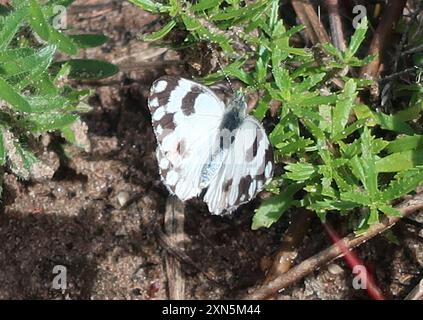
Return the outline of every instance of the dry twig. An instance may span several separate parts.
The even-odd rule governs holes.
[[[176,197],[168,197],[166,207],[164,222],[164,228],[169,239],[174,247],[177,247],[183,250],[185,240],[184,227],[184,223],[185,213],[183,204]],[[184,275],[181,269],[181,263],[173,256],[166,252],[165,259],[166,271],[168,283],[169,299],[172,300],[183,300],[185,296],[185,282]]]
[[[339,4],[339,0],[326,0],[326,5],[328,9],[330,28],[331,32],[332,42],[339,50],[344,51],[346,50],[346,45],[342,23],[341,18]]]
[[[293,0],[291,3],[296,13],[302,24],[304,24],[306,28],[305,30],[309,39],[313,45],[320,43],[325,43],[330,41],[327,33],[325,29],[320,22],[312,4],[307,0]]]
[[[294,216],[293,220],[288,228],[284,233],[282,237],[283,241],[279,250],[274,256],[272,265],[269,270],[263,283],[264,285],[269,283],[273,280],[285,273],[292,267],[292,264],[298,253],[298,248],[307,232],[311,217],[310,213],[306,210],[299,210]]]
[[[215,274],[212,272],[204,270],[200,265],[195,262],[182,250],[179,247],[174,245],[172,240],[165,234],[160,229],[156,229],[156,235],[159,242],[162,247],[167,251],[173,255],[180,261],[189,265],[203,274],[208,279],[216,283],[219,283]]]
[[[383,54],[385,52],[386,48],[389,43],[389,39],[394,27],[398,21],[402,14],[404,8],[406,4],[407,0],[389,0],[387,5],[386,10],[375,32],[368,50],[367,55],[373,55],[377,54],[379,57],[368,64],[362,67],[360,71],[360,76],[372,79],[374,79],[378,77]]]

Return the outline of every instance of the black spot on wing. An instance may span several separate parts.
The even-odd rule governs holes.
[[[186,151],[185,140],[182,140],[178,142],[177,147],[177,152],[179,155],[183,155],[185,152]]]
[[[258,147],[258,136],[256,136],[250,148],[247,149],[246,154],[246,161],[248,162],[252,162],[256,156],[257,155]]]
[[[233,182],[233,179],[232,178],[224,182],[223,186],[223,190],[226,194],[229,190],[229,189]]]
[[[156,133],[159,125],[162,128],[161,133],[157,133],[157,140],[161,142],[164,138],[175,130],[176,126],[175,122],[174,121],[174,113],[166,113],[161,119],[157,120],[153,120],[153,125],[155,129]]]
[[[199,86],[193,86],[190,91],[185,96],[182,100],[182,104],[181,108],[184,114],[184,115],[188,116],[196,112],[194,108],[196,99],[200,94],[204,93],[204,90]]]
[[[153,83],[149,98],[148,99],[148,105],[150,109],[151,113],[154,113],[156,109],[162,106],[165,106],[169,101],[170,96],[171,92],[175,89],[178,83],[179,78],[168,76],[164,76],[159,78]],[[158,93],[155,89],[157,83],[161,82],[162,81],[166,82],[166,86],[164,90],[159,92]],[[152,101],[157,98],[158,103],[159,104],[155,106],[151,105],[151,101]]]
[[[156,128],[159,124],[163,129],[171,130],[174,130],[176,126],[174,120],[174,113],[165,113],[161,119],[157,120],[153,120],[153,123]]]
[[[251,183],[253,179],[252,178],[250,175],[245,175],[247,176],[243,176],[240,180],[238,188],[238,194],[237,199],[235,205],[245,201],[247,201],[250,199],[248,190],[249,190]]]

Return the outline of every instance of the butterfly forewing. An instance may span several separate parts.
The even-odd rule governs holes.
[[[152,122],[158,145],[156,153],[163,182],[172,193],[177,195],[182,201],[199,195],[201,191],[200,184],[201,172],[204,164],[211,155],[225,108],[223,102],[208,88],[197,83],[181,78],[165,76],[155,81],[151,89],[148,104],[152,117]]]

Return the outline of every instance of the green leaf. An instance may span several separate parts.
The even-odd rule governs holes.
[[[361,22],[357,27],[351,39],[346,56],[348,61],[348,59],[356,54],[361,44],[365,38],[365,36],[367,32],[368,27],[368,23],[367,18],[363,18]]]
[[[241,68],[237,68],[232,64],[227,66],[224,69],[227,74],[233,76],[237,78],[243,82],[248,85],[252,85],[254,84],[254,80],[251,75],[246,72]]]
[[[294,202],[293,196],[304,186],[301,184],[294,184],[289,186],[278,195],[270,197],[264,201],[256,212],[253,218],[252,226],[252,230],[256,230],[262,227],[268,228],[280,218],[284,212],[290,208]]]
[[[387,115],[381,112],[375,112],[370,109],[367,105],[362,104],[354,106],[354,111],[358,119],[366,119],[369,126],[379,124],[382,128],[404,134],[411,135],[415,133],[413,128],[403,121],[399,116],[395,115]]]
[[[396,153],[410,150],[423,149],[423,136],[421,135],[416,135],[412,136],[407,136],[396,138],[396,140],[391,141],[387,147],[388,148],[386,148],[389,153]]]
[[[271,101],[271,99],[270,95],[266,94],[265,94],[259,101],[256,107],[253,112],[254,112],[254,116],[259,120],[261,121],[265,117],[266,113],[269,108],[269,105]]]
[[[49,42],[56,44],[60,51],[72,55],[74,55],[78,53],[78,48],[68,36],[52,27],[50,29],[50,33]]]
[[[149,0],[130,0],[128,1],[138,6],[147,11],[153,12],[155,13],[162,12],[165,6],[162,4],[158,2]]]
[[[31,106],[31,113],[43,113],[58,109],[62,109],[65,105],[67,101],[68,100],[64,97],[53,94],[51,95],[37,96],[29,97],[28,100]]]
[[[402,216],[400,212],[396,209],[388,205],[380,205],[379,204],[378,209],[388,216],[400,217]]]
[[[383,192],[382,195],[382,199],[386,201],[391,201],[401,197],[413,191],[419,187],[423,182],[423,167],[417,167],[401,172],[395,176],[395,178]]]
[[[382,128],[394,131],[400,133],[409,135],[413,135],[415,132],[413,128],[399,118],[398,116],[394,115],[388,115],[381,113],[374,113],[375,119],[376,117],[377,122]]]
[[[202,26],[200,22],[196,19],[193,18],[188,15],[184,14],[182,14],[181,17],[186,29],[189,31],[194,31],[202,28]],[[205,30],[201,31],[204,32],[204,31]]]
[[[200,11],[204,11],[211,8],[217,7],[224,1],[222,0],[202,0],[192,6],[191,9],[192,11],[196,12]]]
[[[115,75],[119,70],[117,66],[108,62],[100,60],[86,59],[75,59],[71,60],[68,60],[55,63],[54,65],[59,65],[60,66],[65,63],[71,67],[69,77],[70,78],[81,80],[84,79],[86,80],[101,79],[109,77]]]
[[[48,41],[49,39],[50,31],[49,33],[49,28],[50,28],[42,11],[41,8],[38,3],[37,0],[29,0],[30,6],[29,5],[30,20],[30,24],[31,26],[34,30],[43,40]]]
[[[322,211],[326,211],[341,210],[339,211],[351,210],[359,206],[356,202],[345,201],[337,200],[332,200],[326,199],[323,201],[317,201],[309,206],[310,209],[317,211],[324,210]]]
[[[375,208],[371,208],[370,211],[370,215],[368,216],[367,223],[368,225],[372,225],[378,223],[379,221],[379,213],[377,209]]]
[[[70,35],[69,37],[73,42],[75,44],[80,48],[86,49],[87,48],[92,48],[100,46],[104,44],[109,41],[108,37],[102,34],[81,34],[77,35]]]
[[[288,179],[296,181],[305,181],[309,179],[315,174],[317,170],[316,169],[312,164],[306,163],[296,163],[294,164],[289,164],[285,166],[285,170],[287,171],[284,176]]]
[[[164,26],[159,30],[143,37],[143,40],[151,42],[152,41],[156,41],[163,38],[176,26],[176,22],[173,20],[171,20]]]
[[[361,136],[361,149],[362,155],[360,159],[363,171],[360,176],[361,181],[362,181],[365,188],[368,192],[371,199],[375,198],[378,192],[378,185],[377,181],[378,173],[375,164],[376,159],[373,153],[373,147],[372,149],[373,142],[373,138],[368,128],[364,127],[363,133]]]
[[[26,15],[27,15],[28,11],[26,5],[14,11],[4,19],[0,34],[0,50],[3,50],[8,47],[8,46],[14,37],[19,28],[23,22]]]
[[[32,131],[38,133],[57,130],[62,128],[68,126],[74,122],[80,117],[74,114],[49,113],[43,113],[41,114],[33,114],[26,117],[26,120],[31,122],[33,125]]]
[[[392,154],[380,159],[376,163],[376,168],[378,172],[397,172],[407,170],[419,165],[423,165],[423,149],[419,149],[417,150],[411,150],[395,153]]]
[[[232,19],[240,20],[245,19],[254,15],[265,5],[267,4],[266,1],[259,1],[259,2],[239,8],[230,8],[224,11],[214,15],[211,18],[212,21],[226,21]]]
[[[336,104],[333,110],[332,121],[332,136],[341,135],[348,121],[356,96],[356,85],[353,79],[349,79],[346,83],[342,94]]]
[[[350,191],[342,192],[340,196],[342,201],[350,202],[358,204],[364,206],[369,206],[373,203],[367,194],[363,192],[357,190],[355,191]]]
[[[1,99],[7,102],[13,107],[22,112],[30,112],[31,108],[27,100],[19,93],[15,91],[15,88],[8,83],[1,76],[0,78],[0,99]]]
[[[55,46],[47,46],[39,51],[31,54],[27,56],[21,58],[11,59],[5,63],[0,63],[0,72],[3,76],[8,78],[17,75],[27,73],[26,76],[31,78],[29,80],[33,79],[45,71],[50,65],[54,55],[56,48]],[[13,51],[8,53],[10,59],[12,58]],[[14,51],[17,53],[19,51]]]

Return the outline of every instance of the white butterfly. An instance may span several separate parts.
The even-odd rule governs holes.
[[[151,89],[148,104],[152,117],[152,122],[158,145],[156,152],[162,180],[170,192],[183,201],[202,195],[211,213],[215,214],[230,213],[242,204],[251,200],[260,192],[273,176],[273,152],[263,127],[256,119],[246,114],[246,105],[243,95],[237,93],[227,107],[211,90],[204,86],[188,80],[176,77],[164,76],[154,82]]]

